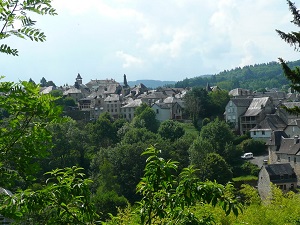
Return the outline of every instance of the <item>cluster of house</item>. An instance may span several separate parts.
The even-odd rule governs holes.
[[[263,199],[270,193],[270,182],[274,183],[284,191],[291,190],[300,185],[300,144],[299,140],[300,130],[300,118],[286,111],[282,106],[287,108],[300,107],[300,94],[291,91],[288,93],[274,89],[263,92],[254,92],[245,89],[237,88],[229,92],[231,98],[225,108],[224,117],[227,123],[231,123],[237,134],[244,134],[249,131],[252,138],[264,140],[268,149],[269,155],[269,164],[263,166],[259,174],[258,187],[260,193]],[[127,79],[125,73],[123,84],[121,84],[112,79],[100,80],[92,80],[85,84],[82,81],[82,77],[78,73],[74,86],[63,86],[63,95],[74,99],[78,106],[76,111],[83,112],[90,119],[96,119],[101,113],[106,112],[115,118],[124,118],[130,121],[133,119],[135,109],[143,103],[147,104],[155,111],[157,119],[161,122],[170,119],[182,120],[184,116],[183,112],[184,108],[184,104],[183,97],[188,90],[181,88],[161,88],[154,90],[150,90],[143,83],[131,88],[127,83]],[[51,86],[42,90],[43,94],[51,91]],[[209,85],[205,88],[209,91],[213,91],[218,87],[209,87]]]
[[[83,84],[81,75],[78,74],[74,85],[62,87],[63,96],[73,98],[78,105],[79,106],[73,109],[78,112],[82,112],[85,117],[91,120],[98,118],[101,113],[107,112],[114,118],[124,118],[130,121],[133,119],[135,109],[143,103],[148,104],[156,113],[156,118],[160,121],[164,121],[170,119],[174,119],[179,120],[183,119],[183,109],[184,105],[182,99],[186,92],[186,90],[182,88],[162,88],[154,90],[148,89],[145,85],[141,84],[134,87],[129,87],[125,73],[124,75],[124,81],[122,85],[113,79],[97,80],[92,80],[85,84]],[[53,87],[48,87],[41,90],[42,93],[49,93]]]
[[[259,173],[258,182],[258,191],[263,199],[267,199],[271,192],[271,183],[275,184],[285,192],[293,190],[300,185],[300,142],[299,138],[300,132],[300,119],[297,115],[289,113],[285,108],[289,108],[300,107],[299,94],[291,91],[287,94],[284,92],[274,90],[262,93],[252,93],[251,91],[242,89],[234,89],[229,94],[233,96],[226,106],[225,117],[226,121],[233,124],[237,133],[244,134],[248,131],[253,139],[260,139],[265,141],[269,156],[268,164],[263,165]]]

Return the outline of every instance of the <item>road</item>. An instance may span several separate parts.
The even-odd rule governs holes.
[[[254,158],[249,160],[251,163],[258,165],[259,168],[261,168],[263,164],[264,159],[265,160],[268,160],[268,155],[266,152],[266,154],[258,156],[255,156],[254,154]]]

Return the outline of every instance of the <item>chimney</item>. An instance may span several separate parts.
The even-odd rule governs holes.
[[[294,144],[297,144],[299,141],[298,137],[299,138],[298,134],[297,136],[296,134],[294,137]]]

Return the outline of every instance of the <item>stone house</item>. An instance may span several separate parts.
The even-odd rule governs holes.
[[[289,136],[287,137],[292,137],[296,135],[300,135],[300,119],[296,119],[294,120],[290,123],[288,124],[284,130],[284,132]]]
[[[294,171],[294,170],[289,163],[279,163],[275,164],[263,165],[259,173],[258,186],[258,191],[262,199],[267,199],[270,197],[271,191],[271,183],[275,184],[278,187],[285,193],[296,188],[297,186],[297,177]]]
[[[300,102],[281,102],[277,107],[276,114],[282,118],[285,122],[286,124],[290,124],[291,123],[295,120],[300,118],[298,115],[296,115],[289,113],[286,109],[282,108],[285,107],[289,109],[296,107],[300,107]]]
[[[104,99],[104,112],[108,112],[112,117],[117,118],[119,117],[121,113],[121,109],[122,99],[120,95],[116,94],[112,94],[110,95]]]
[[[284,163],[289,163],[295,171],[297,175],[298,180],[300,180],[300,145],[299,136],[294,136],[293,138],[289,138],[281,137],[280,147],[279,147],[278,151],[274,151],[277,157],[273,157],[270,159],[270,163],[277,163],[275,162]]]
[[[152,91],[154,92],[147,92],[139,96],[138,99],[139,97],[142,101],[150,106],[151,106],[156,102],[163,102],[168,96],[164,91],[160,92]]]
[[[177,102],[170,104],[162,102],[161,103],[157,102],[150,107],[154,110],[156,114],[156,119],[161,122],[165,121],[166,120],[181,120],[182,118],[183,106]]]
[[[252,129],[256,126],[264,119],[267,114],[272,114],[275,112],[275,108],[270,97],[264,97],[260,98],[253,98],[250,105],[245,113],[241,116],[240,121],[240,134],[244,134]]]
[[[251,138],[256,139],[258,139],[266,141],[270,139],[273,131],[277,131],[281,130],[281,131],[285,129],[286,128],[286,124],[285,123],[278,115],[274,114],[267,114],[265,118],[256,126],[252,129],[250,130],[250,134]]]
[[[234,127],[236,131],[239,131],[240,130],[239,126],[240,124],[239,120],[241,115],[243,115],[247,110],[251,103],[252,99],[253,98],[231,98],[227,105],[226,105],[224,114],[226,122],[233,124]]]
[[[142,100],[141,99],[137,99],[133,100],[131,98],[131,101],[130,101],[125,105],[121,107],[121,114],[126,120],[131,121],[134,117],[134,113],[136,108],[140,106],[142,104]]]

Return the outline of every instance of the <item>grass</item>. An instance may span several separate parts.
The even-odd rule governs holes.
[[[194,127],[192,123],[181,123],[186,133],[189,134],[196,136],[200,135],[199,134],[199,131]]]
[[[248,176],[242,176],[233,178],[232,180],[236,182],[241,181],[251,181],[258,180],[258,178],[259,177],[250,175]]]

